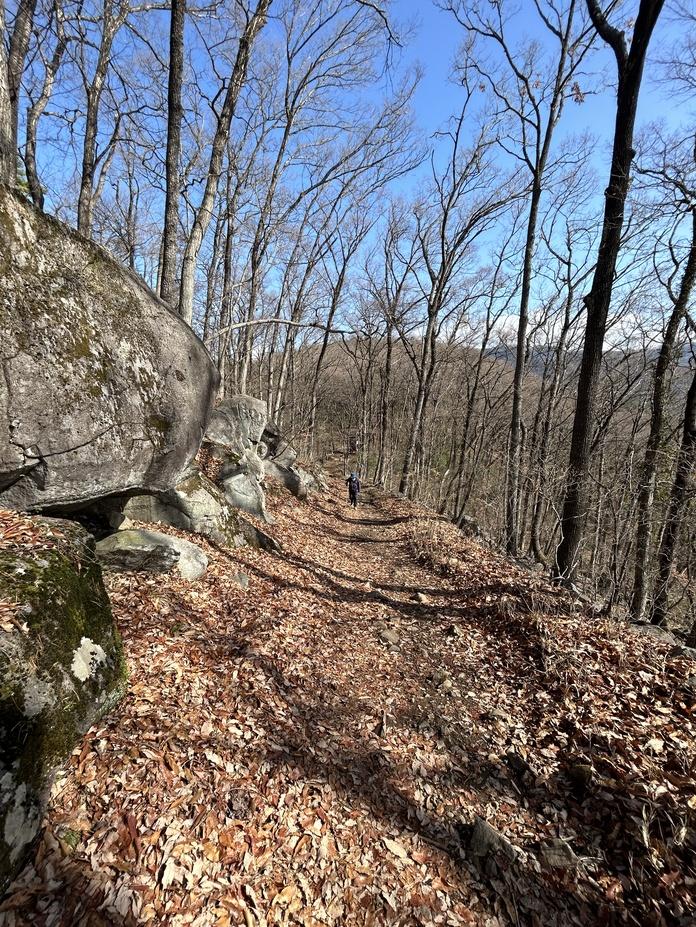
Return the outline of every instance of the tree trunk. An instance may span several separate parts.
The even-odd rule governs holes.
[[[86,104],[85,123],[77,214],[77,229],[87,237],[91,237],[92,227],[94,198],[94,182],[97,163],[97,141],[100,104],[111,56],[111,51],[114,38],[123,21],[123,13],[114,19],[112,0],[104,0],[102,34],[94,75],[91,83],[86,90]]]
[[[513,555],[517,555],[519,542],[517,518],[520,482],[522,413],[522,388],[524,379],[527,338],[529,298],[531,288],[532,266],[536,240],[536,231],[539,205],[541,194],[540,173],[542,166],[534,178],[527,229],[524,256],[516,350],[516,358],[513,382],[512,411],[510,437],[508,448],[509,457],[508,466],[508,490],[506,500],[506,550]]]
[[[654,378],[650,430],[641,475],[637,515],[636,546],[633,587],[630,611],[633,621],[641,621],[644,615],[649,593],[649,563],[652,534],[652,511],[659,455],[663,439],[663,425],[669,375],[675,360],[675,346],[678,332],[686,312],[696,276],[696,208],[692,216],[692,241],[679,292],[670,317],[657,361]]]
[[[57,74],[66,46],[66,42],[63,21],[63,13],[59,0],[55,1],[54,8],[56,23],[57,43],[51,60],[46,66],[44,81],[39,98],[27,109],[24,161],[30,194],[35,205],[42,209],[44,205],[44,195],[38,172],[36,160],[38,122],[46,107],[51,95]]]
[[[591,290],[585,298],[587,317],[569,461],[569,468],[562,517],[562,538],[556,554],[556,577],[571,584],[577,576],[587,512],[587,494],[596,394],[603,353],[604,339],[624,221],[625,203],[629,187],[631,164],[634,156],[633,133],[644,63],[651,35],[665,0],[641,0],[630,49],[626,50],[623,34],[609,25],[598,7],[596,0],[586,0],[596,29],[614,51],[617,60],[618,76],[617,107],[609,184],[606,190],[602,232]]]
[[[185,248],[181,276],[179,308],[180,314],[189,325],[193,322],[193,303],[196,265],[198,255],[211,219],[231,123],[242,87],[245,83],[251,48],[256,37],[266,23],[267,12],[273,0],[258,0],[255,11],[249,19],[240,38],[237,54],[214,136],[204,192]],[[248,372],[248,363],[245,357],[244,362],[245,382]]]
[[[310,412],[308,441],[311,452],[314,446],[318,399],[318,386],[322,368],[328,348],[333,322],[339,305],[347,270],[347,262],[344,262],[332,291],[331,300],[321,347],[313,375],[310,399]]]
[[[178,227],[179,221],[180,172],[179,165],[181,145],[181,129],[183,117],[182,90],[184,59],[184,36],[186,9],[186,0],[171,0],[168,90],[168,113],[166,159],[166,185],[162,256],[162,272],[160,280],[160,297],[171,305],[178,295],[176,285]]]
[[[12,141],[12,112],[8,74],[8,60],[4,41],[0,41],[0,182],[8,184],[14,184],[16,176],[15,152]],[[0,37],[5,35],[5,13],[4,0],[0,0]]]
[[[382,374],[382,379],[380,401],[380,422],[378,458],[375,476],[375,481],[379,486],[384,486],[386,482],[387,467],[387,446],[390,427],[390,402],[393,344],[393,325],[388,322],[386,336],[387,340],[385,362]]]
[[[669,582],[674,562],[677,543],[682,523],[683,512],[688,498],[692,473],[696,459],[696,369],[687,395],[681,444],[677,460],[676,471],[671,491],[666,522],[658,554],[658,573],[651,619],[653,624],[663,624],[668,612],[668,602]]]
[[[14,22],[14,26],[10,42],[7,66],[7,76],[11,114],[10,143],[16,166],[16,160],[18,148],[18,129],[21,83],[32,27],[36,5],[36,0],[20,0]]]

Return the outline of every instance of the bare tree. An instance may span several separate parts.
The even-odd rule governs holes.
[[[601,38],[611,47],[616,59],[618,75],[617,106],[609,184],[606,191],[602,232],[591,290],[585,298],[587,317],[569,462],[569,471],[562,517],[562,538],[556,554],[556,576],[571,584],[577,575],[581,547],[584,539],[592,430],[595,401],[617,260],[620,248],[626,198],[628,193],[633,156],[633,133],[644,64],[651,36],[665,0],[641,0],[629,48],[623,33],[610,24],[596,0],[587,0],[588,9],[594,26]]]
[[[432,159],[432,186],[429,200],[414,208],[415,234],[423,270],[417,277],[425,305],[425,315],[415,345],[407,336],[402,324],[394,322],[416,372],[417,384],[415,403],[398,491],[408,494],[412,491],[412,478],[417,449],[422,439],[424,414],[436,371],[439,340],[443,327],[464,305],[469,295],[458,288],[458,277],[477,240],[489,229],[514,195],[506,179],[496,179],[490,155],[494,140],[487,126],[481,127],[470,146],[466,146],[468,108],[471,96],[467,94],[467,100],[447,137],[449,148],[444,166],[440,170]]]
[[[0,176],[13,183],[16,178],[16,171],[18,144],[18,124],[21,84],[31,33],[36,4],[36,0],[19,0],[9,41],[9,52],[4,49],[4,35],[6,26],[4,0],[0,4],[0,36],[3,46],[0,57]]]
[[[689,497],[691,480],[696,458],[696,364],[692,364],[692,378],[686,399],[681,442],[677,459],[676,470],[670,493],[667,517],[658,553],[658,572],[651,619],[654,624],[662,624],[667,616],[669,604],[669,583],[673,568],[679,535],[682,527],[683,516]]]
[[[472,67],[489,88],[512,134],[500,143],[529,174],[528,212],[519,300],[519,310],[512,401],[506,509],[506,547],[510,553],[517,554],[519,539],[517,520],[521,475],[522,404],[534,254],[536,249],[540,206],[550,159],[553,136],[566,100],[571,97],[580,102],[582,94],[575,78],[590,44],[590,33],[578,14],[576,0],[559,5],[555,2],[539,2],[534,4],[539,21],[555,44],[553,53],[545,60],[543,45],[538,40],[528,43],[517,53],[508,35],[509,25],[503,16],[503,4],[483,4],[450,0],[447,5],[475,42],[468,49],[464,67]],[[476,43],[491,45],[501,58],[501,68],[491,68],[489,61],[479,62],[476,57]]]
[[[686,163],[677,163],[675,156],[684,146],[680,146],[672,139],[662,149],[657,167],[644,167],[642,173],[661,182],[679,212],[686,212],[691,227],[690,238],[683,263],[678,258],[672,236],[667,244],[672,267],[663,285],[672,306],[656,362],[653,383],[650,429],[642,469],[637,511],[636,546],[631,612],[633,620],[642,621],[649,596],[649,562],[652,538],[652,512],[659,457],[664,439],[664,423],[670,375],[677,360],[678,349],[677,336],[685,318],[696,279],[696,187],[693,183],[694,153],[692,139],[688,139]],[[681,270],[681,283],[675,288],[674,282]],[[656,262],[656,269],[659,277],[660,270]]]
[[[44,204],[44,194],[37,165],[37,138],[39,121],[48,104],[67,45],[62,0],[54,0],[52,8],[52,18],[56,34],[56,39],[52,54],[44,63],[44,75],[37,98],[31,100],[27,110],[24,153],[24,162],[30,194],[35,204],[43,210]],[[42,53],[46,36],[44,34],[41,41],[36,41]]]
[[[16,169],[15,165],[16,157],[13,143],[12,120],[12,111],[7,54],[4,39],[6,29],[4,0],[0,0],[0,182],[13,183]]]
[[[179,220],[181,135],[183,114],[182,97],[182,88],[184,61],[184,35],[186,12],[186,0],[171,0],[169,57],[167,140],[165,167],[166,173],[164,223],[162,239],[162,264],[159,289],[160,298],[170,303],[176,294],[177,247]]]
[[[237,53],[229,80],[222,107],[218,116],[210,154],[204,191],[185,247],[181,275],[179,310],[182,317],[191,325],[193,317],[193,300],[196,263],[202,242],[213,214],[213,209],[231,125],[241,90],[246,80],[251,48],[256,38],[265,25],[272,0],[257,0],[255,9],[245,9],[245,25],[239,38]]]

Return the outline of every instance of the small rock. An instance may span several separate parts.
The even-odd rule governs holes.
[[[689,647],[681,644],[678,644],[669,651],[668,656],[671,659],[687,659],[696,660],[696,648]]]
[[[663,627],[647,623],[637,623],[633,625],[636,632],[642,635],[653,637],[667,644],[676,645],[678,644],[677,640],[673,633]]]
[[[428,604],[429,600],[427,596],[422,592],[417,592],[414,597],[416,601],[420,604]]]
[[[97,557],[104,568],[116,571],[138,571],[167,572],[174,569],[185,579],[192,580],[199,578],[207,568],[208,560],[203,551],[191,542],[159,532],[136,529],[130,529],[116,532],[96,544]]]
[[[533,777],[536,775],[533,769],[524,757],[515,750],[511,748],[506,752],[506,760],[508,765],[515,774],[522,777],[527,774],[531,775]]]
[[[431,678],[434,685],[445,692],[451,692],[453,689],[453,680],[447,671],[440,668],[434,672]]]
[[[237,583],[242,589],[247,590],[249,586],[249,581],[248,576],[244,573],[238,572],[235,577]]]
[[[592,783],[594,775],[594,770],[591,764],[579,762],[570,766],[567,771],[567,775],[570,782],[575,791],[581,795],[585,793]]]
[[[541,846],[541,855],[543,860],[549,868],[564,869],[576,869],[580,864],[580,860],[566,841],[559,838],[554,838],[547,843]]]
[[[518,849],[498,831],[481,817],[477,816],[474,825],[469,844],[469,850],[473,856],[482,858],[494,853],[499,853],[512,862],[520,855]]]
[[[395,630],[389,628],[385,628],[379,631],[379,638],[384,643],[396,646],[400,643],[400,638],[398,634]]]

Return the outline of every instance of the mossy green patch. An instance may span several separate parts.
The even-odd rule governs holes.
[[[9,775],[15,787],[0,802],[0,834],[6,834],[5,821],[12,812],[12,798],[25,786],[28,804],[38,808],[55,769],[68,757],[83,732],[124,694],[127,675],[121,640],[113,622],[110,605],[94,553],[93,538],[79,526],[60,521],[61,540],[56,548],[32,550],[0,550],[0,599],[17,604],[26,629],[0,633],[0,775]],[[0,835],[0,892],[16,867],[15,849]],[[98,655],[85,679],[75,671],[75,656],[85,640]]]

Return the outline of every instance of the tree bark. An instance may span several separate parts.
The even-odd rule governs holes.
[[[641,0],[630,48],[627,52],[623,34],[609,25],[595,0],[587,0],[588,8],[597,32],[612,48],[616,57],[618,73],[617,107],[609,184],[606,191],[602,232],[591,290],[585,298],[587,316],[569,461],[569,468],[562,517],[562,538],[556,554],[556,578],[572,585],[577,576],[587,513],[587,495],[596,394],[603,353],[604,339],[624,221],[625,204],[630,182],[631,164],[634,156],[633,139],[635,119],[644,64],[651,36],[665,0]]]
[[[4,41],[0,41],[0,182],[8,184],[14,184],[16,177],[15,155],[12,140],[12,109],[11,105],[7,55]],[[4,0],[0,0],[0,36],[4,36],[5,30],[5,9]]]
[[[9,94],[11,111],[11,137],[10,142],[16,165],[16,160],[18,148],[18,130],[21,83],[34,17],[36,5],[36,0],[20,0],[18,6],[9,48],[9,53],[7,65]]]
[[[379,447],[375,478],[375,482],[381,486],[385,486],[388,468],[387,446],[390,429],[390,414],[392,363],[393,351],[393,325],[388,321],[386,335],[386,351],[385,362],[382,374],[382,379],[380,399],[380,418]]]
[[[657,360],[653,384],[652,409],[649,435],[641,474],[637,514],[636,547],[633,588],[630,610],[632,619],[639,622],[643,619],[649,593],[649,563],[652,535],[652,511],[659,456],[663,438],[664,415],[669,375],[675,362],[675,348],[678,331],[685,316],[696,276],[696,208],[692,215],[692,236],[691,245],[678,295],[673,308]]]
[[[695,369],[686,400],[684,420],[681,444],[678,456],[676,471],[671,491],[666,523],[658,554],[658,573],[651,619],[652,623],[658,625],[663,624],[668,612],[668,601],[669,583],[673,567],[677,543],[682,524],[683,513],[688,499],[693,468],[696,461],[696,371]]]
[[[162,256],[162,270],[160,280],[160,297],[175,308],[173,304],[178,296],[176,284],[178,228],[179,220],[180,173],[181,130],[183,117],[182,90],[184,59],[184,35],[186,11],[186,0],[171,0],[168,90],[168,109],[166,163],[166,185]]]

